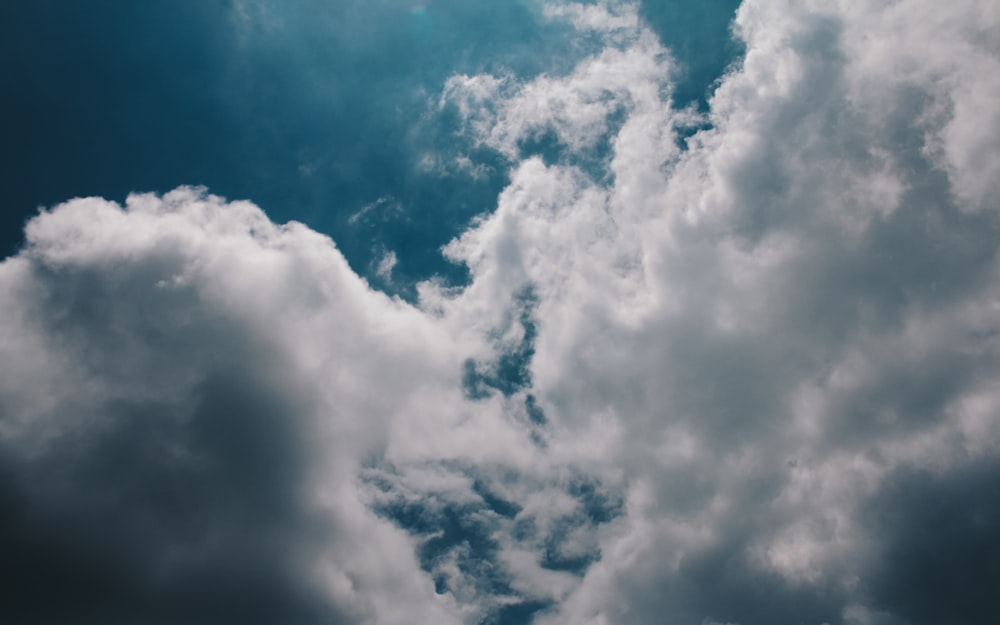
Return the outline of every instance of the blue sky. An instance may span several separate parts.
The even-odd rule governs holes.
[[[442,261],[438,249],[466,227],[471,217],[491,210],[510,164],[490,152],[457,141],[454,117],[438,109],[436,97],[451,74],[504,71],[525,79],[543,72],[566,72],[593,42],[580,41],[565,24],[543,21],[538,3],[399,2],[223,2],[71,3],[48,0],[5,7],[3,52],[8,61],[4,159],[8,162],[10,192],[4,213],[4,248],[12,251],[21,240],[21,223],[37,209],[71,197],[93,195],[122,199],[131,191],[166,191],[182,184],[202,185],[226,197],[253,199],[277,221],[298,220],[333,236],[356,270],[372,279],[385,249],[396,252],[401,284],[379,286],[412,295],[412,283],[438,273],[461,282],[463,271]],[[705,104],[705,96],[739,48],[728,33],[736,2],[648,3],[641,12],[683,63],[675,98]],[[439,175],[419,167],[426,155],[469,153],[487,169],[481,178]],[[351,222],[349,217],[380,201],[400,211],[390,218],[374,213]]]
[[[151,0],[147,2],[40,0],[0,6],[3,112],[0,302],[0,583],[12,592],[0,620],[20,623],[584,625],[753,625],[757,624],[918,625],[994,623],[992,593],[1000,579],[997,492],[1000,487],[1000,107],[1000,9],[988,1],[644,1]]]

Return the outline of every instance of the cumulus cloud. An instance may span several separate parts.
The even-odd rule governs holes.
[[[874,622],[879,618],[934,622],[919,610],[901,612],[868,586],[902,574],[873,555],[894,537],[858,519],[886,496],[892,476],[906,467],[932,467],[946,479],[960,481],[963,467],[997,452],[995,407],[970,408],[991,393],[997,365],[991,339],[997,290],[995,194],[988,190],[990,156],[958,174],[957,157],[980,144],[978,136],[949,144],[965,121],[962,108],[988,127],[993,109],[973,103],[972,90],[989,91],[999,58],[984,45],[993,13],[982,6],[898,3],[875,10],[863,5],[745,3],[733,26],[748,50],[742,64],[722,81],[712,99],[707,128],[683,139],[693,113],[675,110],[663,91],[670,78],[670,59],[639,27],[570,74],[506,88],[491,102],[489,123],[472,116],[471,130],[499,149],[524,156],[493,215],[447,248],[448,253],[469,264],[475,280],[454,305],[462,311],[498,309],[507,293],[530,283],[538,297],[532,392],[552,424],[550,452],[567,451],[577,462],[625,468],[630,493],[628,512],[575,592],[541,622],[661,622],[666,614],[682,622]],[[530,156],[523,137],[548,131],[559,145],[556,158]],[[608,135],[603,178],[580,164],[579,154]],[[450,85],[462,103],[482,96],[489,77],[462,77]],[[963,590],[952,609],[985,622],[984,607]],[[936,23],[933,52],[921,47],[920,28],[904,23]],[[591,428],[604,430],[600,446],[577,445]],[[891,22],[900,46],[871,34]],[[629,78],[588,80],[603,62],[607,76]]]
[[[353,273],[331,241],[299,224],[273,225],[257,207],[186,187],[162,196],[134,195],[122,206],[96,198],[67,201],[28,223],[26,248],[0,265],[3,313],[0,374],[0,538],[20,623],[77,618],[107,622],[189,622],[690,623],[988,623],[990,590],[997,580],[996,491],[1000,450],[1000,379],[996,113],[1000,52],[990,41],[1000,12],[984,3],[744,2],[733,24],[747,54],[719,83],[705,115],[671,102],[674,62],[629,3],[552,4],[547,15],[602,43],[571,70],[521,79],[506,74],[456,75],[444,87],[439,107],[458,113],[468,137],[513,164],[497,205],[443,250],[472,275],[462,290],[425,281],[417,305],[384,296]]]
[[[425,383],[447,368],[447,342],[437,341],[434,322],[402,303],[371,291],[350,269],[330,241],[300,225],[275,226],[251,203],[228,203],[195,189],[180,189],[163,196],[135,195],[123,207],[100,199],[76,199],[36,218],[28,225],[26,249],[3,264],[5,326],[2,385],[5,583],[15,591],[5,610],[15,621],[188,622],[402,622],[418,614],[435,622],[449,622],[448,605],[418,573],[410,545],[368,511],[350,486],[355,463],[384,444],[389,418],[403,405],[418,406],[421,393],[435,393],[438,409],[448,393]],[[384,598],[390,594],[411,611],[404,615]]]

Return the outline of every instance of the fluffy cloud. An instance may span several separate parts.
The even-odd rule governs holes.
[[[425,393],[434,393],[438,410],[448,402],[440,372],[448,370],[448,344],[430,319],[402,303],[371,291],[350,269],[329,240],[297,224],[275,227],[253,204],[226,202],[193,189],[180,189],[163,196],[131,196],[124,208],[100,199],[74,200],[30,222],[24,251],[4,263],[3,462],[5,582],[14,590],[9,615],[21,623],[80,619],[107,622],[278,622],[403,622],[417,614],[435,622],[450,622],[448,605],[419,574],[409,543],[370,513],[351,486],[355,465],[384,445],[390,418],[404,406],[419,406]],[[388,595],[410,611],[401,615]]]
[[[734,23],[748,50],[741,66],[723,80],[712,98],[707,128],[682,139],[696,120],[663,97],[670,61],[640,27],[567,75],[506,88],[488,121],[470,115],[472,130],[499,149],[524,155],[494,214],[447,249],[473,269],[474,283],[455,303],[456,309],[495,310],[507,294],[530,283],[539,298],[532,392],[551,422],[550,453],[565,452],[578,463],[624,468],[630,494],[628,512],[575,593],[541,619],[545,622],[661,622],[667,614],[681,622],[874,622],[880,619],[936,620],[898,600],[907,593],[928,593],[934,565],[950,548],[941,542],[912,562],[924,572],[905,577],[915,585],[889,599],[882,585],[904,575],[882,550],[898,539],[891,528],[861,520],[889,496],[895,476],[923,467],[945,483],[961,483],[968,465],[993,456],[1000,441],[992,398],[998,363],[992,336],[997,323],[996,194],[990,190],[993,153],[958,164],[992,136],[991,80],[999,70],[996,51],[985,45],[995,12],[973,4],[947,7],[915,2],[883,6],[747,3]],[[958,589],[933,608],[986,622],[975,576],[956,573]],[[451,85],[463,112],[470,97],[481,98],[490,77],[462,77]],[[548,132],[560,149],[532,158],[526,138]],[[994,514],[967,503],[948,513],[951,525]],[[589,150],[606,136],[609,145],[595,177]],[[919,39],[927,23],[936,24],[931,51]],[[988,128],[962,136],[958,129],[974,120]],[[598,447],[585,433],[602,430]]]
[[[1000,54],[990,40],[1000,13],[985,3],[782,3],[746,1],[733,24],[747,55],[720,83],[704,116],[670,102],[674,62],[628,3],[556,4],[547,13],[602,44],[570,70],[522,81],[507,75],[454,76],[439,103],[460,115],[469,138],[512,162],[510,182],[491,211],[445,248],[446,256],[469,267],[471,283],[460,291],[427,281],[416,306],[379,294],[353,273],[331,241],[298,224],[275,226],[251,203],[228,202],[194,189],[130,197],[125,208],[100,199],[72,200],[30,221],[25,248],[0,267],[3,298],[0,447],[1,544],[11,563],[17,620],[171,621],[660,623],[986,623],[997,564],[995,489],[1000,438],[1000,266],[997,259],[997,101]]]

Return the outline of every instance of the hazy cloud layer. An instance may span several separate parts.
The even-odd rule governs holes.
[[[464,289],[423,281],[416,305],[385,296],[355,274],[331,240],[300,224],[274,225],[258,207],[184,187],[162,196],[132,195],[124,206],[96,198],[71,200],[29,222],[26,248],[0,265],[0,520],[4,584],[17,590],[7,610],[16,622],[571,623],[798,623],[868,625],[992,622],[990,596],[1000,577],[997,531],[1000,448],[1000,199],[998,8],[987,2],[779,2],[747,0],[733,23],[746,55],[721,81],[704,110],[672,104],[677,63],[632,3],[549,4],[539,19],[568,24],[591,46],[574,66],[527,78],[510,73],[457,73],[434,101],[440,115],[454,115],[470,153],[456,166],[475,176],[478,154],[491,153],[513,164],[495,207],[443,250],[472,275]],[[383,249],[378,271],[393,276],[396,254]],[[390,197],[354,214],[359,221],[394,204]]]

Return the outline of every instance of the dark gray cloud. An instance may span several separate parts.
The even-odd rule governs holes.
[[[301,492],[304,451],[297,442],[288,399],[267,390],[252,376],[230,370],[199,385],[187,411],[176,405],[101,405],[98,414],[80,411],[65,420],[102,421],[101,425],[81,431],[71,426],[29,459],[8,448],[4,448],[4,521],[0,539],[4,562],[5,618],[22,623],[88,623],[351,622],[303,572],[332,529],[311,511]]]
[[[876,606],[915,625],[964,623],[983,624],[994,622],[995,614],[993,597],[1000,574],[1000,538],[996,529],[1000,520],[1000,508],[997,503],[1000,492],[1000,468],[994,458],[943,471],[916,467],[899,470],[888,476],[882,488],[863,508],[864,524],[871,534],[872,553],[868,554],[871,567],[865,577],[865,589]]]
[[[27,272],[37,299],[21,302],[34,327],[50,346],[51,355],[67,363],[73,374],[31,380],[53,402],[43,411],[15,414],[5,409],[4,428],[19,428],[12,420],[30,419],[23,436],[3,437],[0,453],[3,510],[0,536],[6,619],[21,623],[197,623],[352,622],[311,579],[310,562],[331,538],[332,524],[315,510],[307,490],[314,450],[305,437],[309,397],[282,374],[282,356],[231,319],[213,318],[192,287],[166,296],[155,287],[156,280],[177,270],[177,254],[167,252],[109,272],[82,268],[48,268],[35,260]]]

